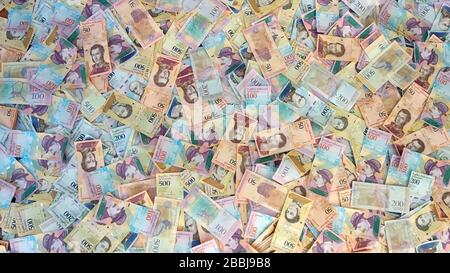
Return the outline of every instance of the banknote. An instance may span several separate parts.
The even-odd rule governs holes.
[[[1,198],[0,209],[0,224],[2,224],[6,217],[9,212],[9,208],[11,204],[11,202],[14,196],[16,191],[16,187],[13,185],[1,179],[0,180],[0,194]]]
[[[101,225],[108,225],[117,229],[125,229],[134,233],[142,233],[147,235],[151,235],[155,229],[159,213],[156,211],[143,206],[138,205],[115,198],[109,195],[105,195],[92,211],[94,212],[93,221]]]
[[[317,28],[317,32],[321,33],[325,33],[339,18],[339,4],[337,0],[334,0],[330,1],[316,1],[316,7],[315,5],[316,12]]]
[[[134,73],[139,76],[145,79],[149,77],[152,67],[153,58],[152,57],[141,54],[137,54],[132,58],[123,63],[119,66],[120,68]]]
[[[374,128],[369,128],[364,138],[360,155],[361,158],[356,167],[356,171],[358,174],[358,181],[376,183],[383,183],[384,177],[384,167],[388,150],[388,146],[391,138],[391,134]]]
[[[1,90],[0,97],[0,102],[8,104],[22,104],[45,105],[51,105],[51,93],[41,90],[35,89],[28,85],[28,81],[24,79],[14,78],[2,78],[0,81]]]
[[[193,234],[192,232],[178,231],[177,230],[176,237],[175,245],[174,249],[174,253],[189,253],[189,250],[192,248]]]
[[[397,138],[402,138],[408,132],[412,125],[419,117],[429,95],[419,86],[413,83],[406,91],[404,95],[397,104],[392,111],[384,123],[383,126]]]
[[[403,90],[405,89],[418,78],[420,74],[418,69],[417,69],[413,67],[408,64],[405,64],[397,71],[392,75],[390,77],[390,82]]]
[[[327,60],[340,61],[357,61],[361,52],[361,48],[357,39],[351,38],[341,38],[333,36],[323,35],[319,35],[317,45],[317,53],[319,57]]]
[[[323,65],[317,60],[311,59],[310,61],[309,70],[307,71],[302,79],[303,83],[303,86],[321,99],[325,101],[329,100],[333,97],[340,82],[339,78],[331,72]]]
[[[392,185],[399,185],[406,186],[409,182],[402,177],[401,176],[401,172],[399,168],[399,164],[400,162],[401,156],[395,155],[391,155],[391,156],[387,173],[385,184]]]
[[[258,174],[247,169],[242,177],[238,187],[236,191],[236,195],[240,198],[245,198],[252,201],[262,205],[267,208],[277,212],[281,211],[287,194],[288,193],[288,189]]]
[[[148,193],[146,191],[142,191],[138,193],[125,199],[125,201],[142,206],[149,208],[153,208],[153,202],[150,197]]]
[[[363,19],[370,15],[373,10],[376,6],[371,2],[367,0],[343,0],[344,3],[360,17]]]
[[[271,247],[275,249],[279,249],[287,252],[291,252],[295,250],[299,242],[298,238],[300,237],[302,231],[309,212],[313,203],[313,201],[293,192],[290,192],[287,197],[281,213],[281,217],[278,221],[271,243]]]
[[[446,31],[448,30],[448,28],[445,23],[446,13],[447,15],[450,10],[450,6],[448,4],[444,3],[443,4],[440,8],[438,13],[437,13],[435,18],[432,24],[431,30]]]
[[[165,35],[163,42],[162,49],[162,53],[166,55],[171,56],[179,60],[184,56],[189,46],[176,38],[179,30],[176,23],[175,23],[170,26],[170,27]]]
[[[310,196],[314,202],[314,206],[312,206],[306,222],[309,228],[315,231],[316,235],[314,236],[318,236],[318,233],[330,224],[337,212],[335,207],[329,203],[327,199],[321,196],[317,195],[312,195],[314,196]]]
[[[415,16],[410,12],[406,9],[401,8],[397,2],[393,1],[387,1],[382,7],[379,15],[380,19],[380,23],[390,29],[396,31],[400,33],[409,39],[413,41],[423,41],[426,36],[427,36],[427,32],[430,28],[429,24],[423,20]]]
[[[253,210],[250,214],[246,228],[244,234],[244,238],[255,239],[259,237],[263,231],[267,229],[276,219],[273,217],[269,215],[254,211]]]
[[[442,230],[447,227],[444,221],[440,221],[437,217],[436,213],[431,202],[429,204],[423,207],[408,218],[412,227],[413,233],[415,237],[415,242],[422,242],[437,232]]]
[[[214,26],[226,9],[226,6],[222,2],[215,0],[208,0],[206,1],[201,1],[198,5],[193,12],[181,26],[176,36],[176,38],[182,41],[186,44],[193,49],[196,49],[202,42]]]
[[[99,225],[92,221],[89,221],[87,216],[64,238],[64,242],[66,243],[69,250],[76,253],[90,253],[96,250],[94,246],[98,245],[107,234],[110,230],[110,227],[105,225]]]
[[[283,31],[283,27],[280,20],[278,18],[282,18],[281,15],[286,13],[287,10],[292,12],[292,8],[288,9],[289,5],[293,4],[292,2],[287,5],[283,6],[285,8],[281,8],[278,17],[274,15],[267,16],[264,20],[267,24],[277,47],[284,60],[286,65],[291,72],[295,72],[291,69],[298,63],[298,61],[301,57],[297,56],[287,36],[289,33],[286,34],[287,31]]]
[[[347,247],[346,240],[340,237],[332,231],[327,229],[324,229],[320,234],[308,252],[311,253],[344,253],[349,251]]]
[[[450,178],[449,174],[450,170],[450,165],[448,161],[442,160],[436,160],[428,156],[413,151],[406,148],[404,148],[399,164],[399,169],[401,173],[400,180],[408,180],[413,170],[429,175],[434,176],[436,185],[447,186],[449,183]]]
[[[85,88],[87,84],[86,64],[82,62],[77,62],[71,69],[64,78],[62,86],[68,89],[70,89]]]
[[[440,240],[432,240],[434,241],[430,241],[423,243],[422,243],[416,246],[416,253],[446,253],[444,250],[442,241]]]
[[[67,253],[68,251],[64,243],[64,239],[68,232],[62,231],[55,231],[57,232],[44,233],[36,235],[31,235],[19,238],[14,239],[10,241],[10,247],[12,253]]]
[[[83,43],[84,54],[88,69],[88,76],[94,76],[108,74],[111,72],[111,63],[109,50],[107,40],[106,24],[104,19],[97,19],[80,23],[80,30]]]
[[[282,105],[286,105],[290,109],[301,116],[305,116],[309,118],[312,122],[319,124],[321,126],[325,126],[332,115],[333,115],[334,111],[325,101],[306,89],[303,85],[298,88],[294,88],[289,82],[282,90],[277,99],[281,102],[280,108]],[[295,113],[291,113],[290,116],[291,116]]]
[[[120,18],[122,25],[126,28],[130,28],[133,34],[136,38],[139,43],[144,49],[149,47],[153,44],[162,39],[164,35],[158,26],[150,15],[146,10],[144,6],[140,1],[132,0],[122,0],[114,3],[113,7],[117,12]]]
[[[283,6],[284,2],[282,1],[277,0],[269,2],[262,2],[255,0],[250,0],[252,1],[248,1],[248,4],[251,9],[258,18],[260,18],[275,10],[281,6]]]
[[[216,189],[214,190],[219,190],[217,193],[219,194],[224,193],[229,191],[226,191],[232,188],[234,189],[233,181],[234,171],[230,171],[217,164],[213,163],[211,166],[209,175],[206,177],[201,179],[201,181],[206,185],[211,186]]]
[[[85,206],[79,203],[71,197],[66,195],[62,195],[57,201],[52,203],[48,208],[48,213],[57,220],[59,225],[62,227],[67,227],[73,224],[75,221],[80,220],[87,214],[88,210]]]
[[[31,23],[32,15],[32,11],[29,6],[26,8],[24,8],[17,6],[13,7],[10,7],[9,10],[8,15],[9,13],[6,29],[9,30],[26,30],[30,24]]]
[[[409,191],[408,187],[399,186],[359,182],[353,182],[352,187],[351,205],[355,208],[380,210],[383,211],[401,213],[405,213],[409,211]]]
[[[77,167],[78,187],[78,196],[80,201],[88,200],[90,199],[88,180],[87,182],[86,175],[87,173],[92,172],[104,166],[104,162],[103,151],[101,140],[94,140],[78,141],[74,143],[76,152]]]
[[[31,80],[31,85],[42,90],[53,91],[58,85],[62,84],[68,72],[70,71],[76,60],[77,54],[77,49],[72,43],[67,40],[63,38],[59,38],[56,43],[56,46],[53,52],[47,60],[43,63],[39,65],[35,74]]]
[[[181,182],[181,173],[157,173],[156,176],[156,186],[157,196],[171,199],[182,200],[183,198],[183,185]]]
[[[77,197],[78,193],[77,171],[77,168],[76,168],[72,166],[67,166],[61,174],[61,176],[53,183],[53,187],[57,190],[63,193],[68,196],[70,196],[73,198]]]
[[[358,73],[357,78],[369,89],[373,92],[376,92],[389,78],[389,76],[396,72],[404,65],[409,61],[411,57],[409,55],[397,42],[393,42],[380,53],[375,59],[371,60],[369,64],[363,69]]]
[[[206,50],[203,48],[198,48],[189,52],[196,88],[200,93],[201,97],[206,98],[215,97],[221,93],[222,89],[220,77],[219,72],[216,65],[208,55]]]
[[[61,175],[62,170],[64,165],[63,162],[58,159],[33,159],[27,156],[23,156],[19,161],[26,169],[36,177],[41,180],[42,184],[43,184],[41,190],[44,190],[46,187],[43,182],[45,180],[49,180],[53,181],[54,180]]]
[[[316,154],[312,163],[311,171],[309,175],[307,184],[310,191],[322,196],[327,196],[331,190],[332,184],[336,183],[338,175],[338,170],[341,163],[341,159],[344,151],[344,146],[338,142],[322,137],[320,141],[316,150]]]
[[[138,156],[132,155],[134,156],[127,156],[123,158],[125,159],[118,160],[111,164],[107,166],[111,175],[112,180],[115,185],[122,184],[130,183],[136,181],[140,181],[144,180],[149,177],[145,172],[141,162]]]
[[[384,108],[387,113],[393,112],[392,111],[397,104],[401,98],[397,88],[392,84],[388,81],[384,86],[384,87],[378,90],[376,94],[377,94],[377,96],[381,98],[383,102]]]
[[[28,131],[11,130],[6,146],[8,150],[8,155],[16,157],[24,157],[25,155],[33,159],[54,159],[62,161],[63,155],[68,139],[62,135],[39,133]]]
[[[3,63],[10,62],[14,62],[20,60],[22,57],[23,59],[24,54],[22,51],[11,48],[6,48],[2,46],[0,46],[0,59],[2,62]]]
[[[394,142],[394,144],[401,155],[404,148],[407,148],[415,152],[422,153],[428,155],[433,152],[442,148],[450,144],[450,140],[447,131],[443,129],[445,128],[437,129],[430,126],[427,126],[411,134],[405,136]]]
[[[358,109],[367,126],[370,127],[376,127],[382,125],[388,117],[388,111],[380,95],[374,94],[370,92],[366,92],[357,102]]]
[[[332,224],[332,230],[338,234],[342,234],[347,236],[352,239],[349,243],[353,251],[358,251],[372,249],[379,235],[380,230],[381,218],[374,213],[363,210],[351,209],[349,208],[337,207],[337,215]]]
[[[210,168],[213,155],[213,151],[209,149],[205,150],[200,147],[169,138],[160,136],[153,156],[153,159],[157,166],[162,163],[159,167],[165,168],[168,166],[173,166],[199,172],[204,175],[208,174]]]
[[[450,106],[450,97],[446,91],[444,91],[448,89],[448,72],[441,71],[437,74],[436,78],[432,87],[432,91],[429,97],[421,114],[420,119],[426,123],[434,127],[440,128],[445,126],[446,128],[449,123],[449,119],[448,110]]]
[[[267,80],[263,77],[260,74],[256,69],[251,69],[246,74],[236,87],[237,90],[246,90],[248,86],[268,86],[269,84]]]
[[[76,7],[64,2],[56,2],[54,6],[54,11],[53,15],[50,20],[57,27],[57,31],[60,36],[67,38],[73,31],[77,26],[81,19],[81,12]]]
[[[374,59],[387,48],[390,44],[389,40],[376,28],[372,33],[363,40],[360,43],[360,44],[364,51],[364,53],[368,59],[368,61]]]
[[[273,174],[272,179],[281,184],[285,184],[298,179],[303,175],[303,173],[301,169],[301,165],[296,162],[296,161],[292,159],[292,155],[287,154],[283,156],[282,160],[275,173]]]
[[[335,112],[328,122],[325,128],[337,136],[349,140],[353,154],[356,159],[359,160],[361,150],[364,138],[364,134],[367,128],[366,124],[363,120],[356,116],[352,114],[345,111],[339,109],[335,109]]]
[[[3,220],[2,226],[2,230],[4,230],[14,235],[17,235],[17,219],[18,215],[17,210],[20,205],[16,203],[11,203],[11,205],[9,209],[9,213],[7,212],[5,216],[7,217]]]
[[[116,151],[118,155],[123,157],[129,141],[130,137],[132,133],[132,129],[126,126],[121,126],[114,128],[111,130],[111,134]]]
[[[13,157],[7,155],[6,151],[2,151],[1,155],[4,159],[0,167],[0,178],[10,182],[16,188],[14,197],[16,202],[21,202],[28,198],[36,192],[41,186],[41,185],[29,170],[21,163]]]
[[[52,104],[48,106],[46,105],[41,105],[35,106],[29,105],[25,106],[22,110],[26,114],[38,117],[46,121],[52,125],[60,125],[65,127],[69,129],[73,128],[78,112],[80,108],[80,105],[70,100],[56,96],[51,96]]]
[[[279,74],[286,71],[287,67],[282,57],[271,36],[268,28],[266,22],[261,22],[244,30],[243,32],[256,59],[264,77],[268,79],[278,75]],[[261,49],[260,45],[264,45]]]
[[[136,55],[137,51],[130,37],[126,34],[126,30],[122,26],[117,18],[113,13],[112,9],[107,9],[103,10],[99,10],[88,19],[88,21],[92,20],[101,19],[101,18],[105,19],[108,40],[108,44],[110,56],[112,61],[118,64],[122,64],[126,62]]]
[[[246,110],[253,107],[257,107],[261,105],[265,105],[269,103],[270,103],[271,93],[271,87],[269,86],[248,86],[244,92]]]
[[[81,185],[86,185],[88,194],[90,200],[101,200],[102,196],[108,193],[114,193],[115,191],[111,172],[109,168],[105,167],[101,167],[85,174],[84,178],[86,182],[81,181]]]
[[[173,88],[175,84],[176,77],[177,77],[180,66],[180,62],[173,58],[160,54],[155,57],[155,61],[156,65],[154,65],[150,74],[149,83],[149,89],[158,90],[162,92],[170,92]]]
[[[33,68],[37,69],[40,64],[40,62],[34,62],[31,61],[27,62],[2,62],[1,67],[3,78],[24,78],[24,80],[27,76],[27,70],[31,68]]]
[[[48,210],[48,203],[40,202],[35,202],[30,204],[18,207],[17,210],[17,216],[16,220],[17,226],[17,233],[19,236],[34,235],[41,233],[39,226],[44,221],[49,218]]]
[[[119,198],[124,199],[129,198],[134,195],[140,193],[138,192],[146,191],[150,196],[154,196],[154,194],[152,194],[152,191],[156,191],[156,183],[154,178],[150,179],[148,179],[131,183],[117,185],[118,194]]]
[[[432,196],[434,201],[437,206],[436,207],[437,210],[440,209],[448,216],[450,213],[449,198],[450,194],[447,188],[439,186],[437,187],[432,187]]]
[[[309,119],[304,119],[288,125],[281,128],[275,128],[259,132],[254,134],[254,137],[256,141],[256,145],[259,155],[263,157],[272,155],[284,152],[295,148],[299,148],[308,144],[312,144],[314,140],[314,134]]]
[[[106,103],[106,99],[91,85],[85,89],[85,95],[82,100],[80,104],[80,111],[83,116],[89,121],[94,121],[98,116],[102,114],[102,110],[105,103]]]
[[[240,222],[233,217],[230,213],[219,205],[198,188],[197,187],[193,187],[185,198],[181,203],[181,208],[199,224],[206,229],[221,242],[225,244],[229,244],[229,240],[233,240],[233,235],[239,228]]]
[[[233,143],[229,141],[221,140],[223,141],[220,141],[216,151],[212,159],[212,163],[213,163],[219,166],[228,171],[233,172],[236,170],[236,154],[237,148],[236,144]]]
[[[13,129],[16,124],[18,114],[19,110],[18,109],[6,106],[1,106],[0,109],[0,124],[10,129]]]
[[[432,187],[434,183],[435,178],[432,176],[414,171],[412,171],[411,176],[408,182],[408,186],[410,195],[410,209],[412,210],[422,205],[427,202],[430,198],[432,194]]]
[[[145,86],[147,85],[147,80],[136,74],[124,69],[120,68],[115,68],[108,76],[108,82],[111,87],[116,90],[130,98],[136,101],[140,101],[144,93]]]
[[[222,250],[221,252],[220,248],[215,239],[212,239],[196,246],[191,248],[190,251],[190,253],[222,253]]]
[[[385,221],[385,234],[388,247],[390,253],[415,253],[415,246],[414,237],[412,236],[413,232],[411,224],[408,219],[400,219],[396,220]]]
[[[202,175],[199,173],[194,171],[188,170],[182,170],[184,171],[180,172],[180,179],[182,184],[184,188],[188,191],[194,186],[196,186],[202,189],[202,185],[200,182]]]
[[[29,27],[25,30],[12,30],[6,31],[8,21],[2,17],[2,19],[0,22],[0,29],[2,29],[0,40],[4,41],[5,47],[14,49],[21,52],[25,52],[28,48],[31,42],[35,32],[35,29],[33,25],[29,25]]]
[[[157,113],[141,104],[127,97],[116,92],[114,92],[108,99],[103,108],[103,112],[107,115],[116,120],[150,137],[152,137],[157,133],[160,128],[163,117]]]
[[[146,251],[153,253],[173,253],[175,246],[177,229],[177,225],[180,213],[180,201],[161,197],[156,197],[154,204],[154,209],[159,211],[159,215],[153,235],[148,240],[146,246]]]

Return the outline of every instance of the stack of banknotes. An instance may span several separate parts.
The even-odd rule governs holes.
[[[450,252],[450,2],[445,0],[52,0],[0,0],[0,252],[87,253],[137,252],[154,253],[349,253]]]

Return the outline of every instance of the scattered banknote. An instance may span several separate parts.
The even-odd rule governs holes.
[[[0,3],[0,253],[415,253],[450,253],[450,184],[449,1],[291,0],[61,0],[8,0]]]

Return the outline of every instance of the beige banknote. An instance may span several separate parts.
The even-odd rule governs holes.
[[[236,195],[240,198],[245,198],[252,201],[257,203],[269,209],[279,212],[281,211],[286,197],[288,192],[288,189],[256,173],[249,170],[246,170],[236,191]]]
[[[107,39],[106,23],[104,19],[98,19],[94,20],[86,21],[80,23],[80,30],[83,41],[83,46],[85,59],[88,66],[88,76],[96,76],[105,74],[109,74],[111,71],[111,63]]]
[[[304,226],[313,202],[313,201],[293,192],[288,194],[275,230],[271,244],[272,248],[281,250],[284,252],[291,252],[295,250],[297,245],[299,242],[299,238]]]
[[[411,59],[410,55],[396,42],[393,42],[386,48],[363,69],[358,73],[357,78],[369,89],[373,92],[375,92],[385,83],[389,80],[389,76],[396,72]]]
[[[177,229],[180,213],[180,201],[178,200],[161,197],[156,197],[154,203],[154,209],[158,210],[160,213],[155,230],[152,237],[148,238],[146,246],[146,252],[153,253],[170,253],[174,251],[176,236]]]
[[[371,209],[397,213],[405,213],[409,211],[409,191],[408,187],[370,183],[360,182],[352,182],[351,206],[355,208],[366,209]]]
[[[317,53],[319,57],[327,60],[338,61],[348,61],[350,62],[358,60],[361,52],[361,47],[357,38],[344,38],[332,36],[324,35],[318,35],[317,44]]]
[[[78,173],[77,172],[78,182],[78,197],[80,201],[86,201],[90,199],[88,182],[86,178],[86,174],[92,172],[104,166],[104,160],[103,149],[101,140],[88,140],[86,141],[80,141],[74,143],[75,147]]]
[[[117,12],[125,28],[129,27],[141,46],[145,49],[147,48],[164,37],[164,34],[154,20],[147,11],[141,1],[137,0],[121,0],[116,2],[113,6]]]
[[[394,108],[387,118],[383,124],[383,126],[397,138],[401,138],[406,135],[414,123],[419,117],[425,105],[428,95],[425,90],[415,83],[408,88],[403,96]]]
[[[275,44],[275,43],[265,22],[260,22],[248,28],[243,31],[244,35],[248,42],[249,46],[251,49],[265,78],[268,79],[288,70],[284,60]]]

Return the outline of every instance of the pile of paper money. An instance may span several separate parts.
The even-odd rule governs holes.
[[[450,4],[447,0],[29,0],[0,0],[0,252],[68,252],[227,253],[307,252],[316,253],[359,252],[450,252],[450,41],[449,36]]]

